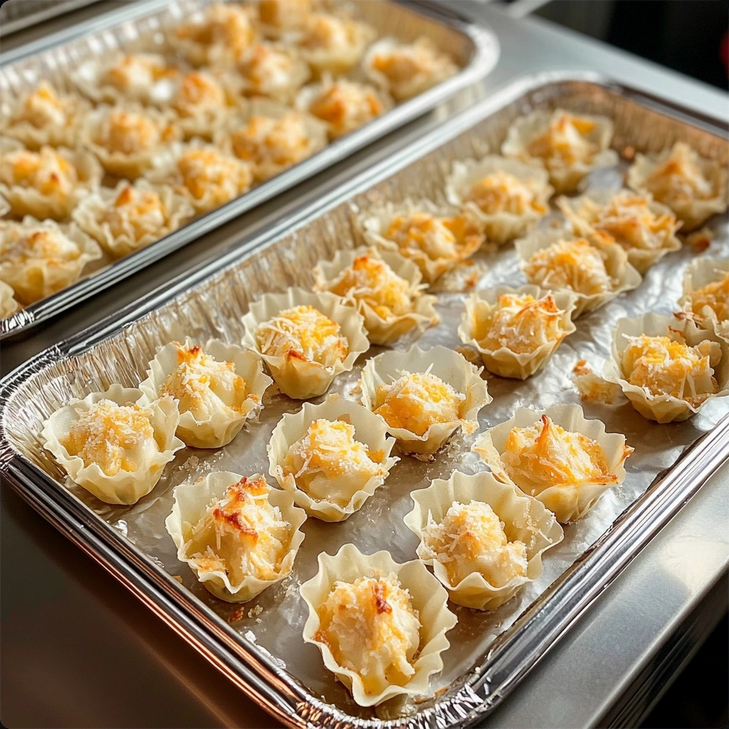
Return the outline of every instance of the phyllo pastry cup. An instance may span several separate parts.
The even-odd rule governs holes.
[[[414,346],[406,352],[390,351],[369,359],[362,371],[362,404],[385,421],[388,432],[397,439],[400,450],[404,453],[428,458],[441,448],[459,427],[468,435],[478,428],[478,412],[492,401],[485,382],[480,376],[480,371],[456,351],[440,346],[425,351]]]
[[[264,477],[258,474],[248,477],[229,472],[214,472],[195,482],[186,482],[175,488],[173,508],[164,525],[176,545],[178,559],[187,564],[204,587],[217,598],[234,604],[250,601],[268,587],[286,578],[290,573],[300,546],[305,536],[300,529],[306,519],[306,513],[294,505],[292,492],[270,488]]]
[[[186,198],[176,193],[168,186],[155,186],[142,179],[133,184],[121,180],[114,189],[102,187],[81,201],[73,212],[73,219],[84,232],[96,240],[108,254],[115,258],[123,257],[158,240],[177,229],[187,220],[194,216],[194,210]]]
[[[642,281],[642,277],[629,262],[627,253],[622,247],[600,236],[581,237],[564,230],[537,230],[516,242],[516,249],[521,261],[521,267],[530,283],[555,292],[570,291],[577,295],[573,318],[600,308],[624,292],[637,288]]]
[[[434,479],[428,488],[411,492],[415,507],[404,518],[405,525],[421,540],[417,550],[418,557],[433,569],[435,575],[448,591],[451,601],[462,606],[482,610],[493,610],[512,598],[524,585],[537,579],[542,574],[542,553],[562,541],[563,532],[553,513],[535,498],[524,494],[512,485],[500,482],[491,473],[483,472],[469,475],[456,471],[447,479]]]
[[[724,340],[729,341],[729,260],[725,259],[699,258],[692,261],[685,273],[683,285],[683,296],[679,302],[683,310],[691,315],[696,323],[703,328],[712,330]]]
[[[284,415],[273,431],[268,448],[269,474],[274,477],[282,488],[294,491],[295,503],[305,509],[308,515],[329,522],[343,521],[362,507],[367,499],[383,484],[391,469],[398,459],[390,455],[396,440],[388,438],[387,429],[381,420],[363,406],[334,394],[318,405],[307,403],[296,413]]]
[[[14,289],[2,280],[0,280],[0,319],[4,319],[10,317],[20,309],[20,306],[14,297]]]
[[[388,203],[360,216],[359,223],[364,237],[368,243],[384,250],[398,252],[418,265],[426,283],[432,284],[443,274],[452,269],[475,253],[486,239],[480,222],[470,213],[447,206],[439,206],[428,200],[415,201],[407,200],[399,205]]]
[[[577,297],[574,293],[565,291],[553,293],[531,285],[515,288],[502,286],[483,292],[473,292],[466,300],[465,310],[458,331],[461,341],[476,348],[488,370],[502,377],[525,379],[543,367],[565,337],[577,330],[571,319]]]
[[[22,222],[0,221],[0,278],[14,289],[16,299],[24,305],[31,304],[69,286],[80,278],[86,265],[101,258],[102,253],[97,243],[81,231],[75,223],[61,225],[51,220],[39,221],[31,217],[25,217]]]
[[[436,297],[424,294],[420,270],[413,262],[394,252],[379,251],[375,248],[361,247],[353,250],[339,251],[331,261],[319,263],[315,269],[315,290],[328,291],[342,297],[347,302],[357,307],[363,316],[370,343],[378,345],[390,345],[406,334],[419,333],[438,320],[434,307]]]
[[[552,112],[539,110],[518,119],[510,126],[507,138],[501,149],[502,154],[529,162],[539,161],[549,173],[551,183],[557,193],[569,193],[575,191],[579,184],[589,173],[598,168],[614,166],[618,163],[618,154],[610,148],[614,130],[613,122],[605,116],[577,115],[561,109]]]
[[[489,155],[479,160],[472,159],[462,162],[455,162],[446,182],[446,193],[450,204],[468,209],[480,220],[489,241],[502,244],[527,234],[549,210],[549,200],[554,190],[549,184],[549,176],[545,169],[539,166],[496,155]]]
[[[388,91],[395,100],[404,101],[424,92],[457,73],[458,67],[451,56],[441,51],[427,37],[420,37],[412,43],[406,44],[392,38],[383,38],[372,45],[366,53],[362,63],[364,71],[371,80]]]
[[[624,189],[620,190],[595,190],[576,198],[559,197],[556,204],[565,216],[574,233],[580,236],[606,235],[627,251],[629,263],[642,275],[667,253],[679,250],[683,246],[675,233],[681,225],[669,208],[648,197]]]
[[[115,383],[106,391],[92,393],[82,399],[74,399],[67,405],[55,411],[45,423],[41,435],[46,450],[50,451],[72,480],[102,501],[111,504],[133,504],[152,490],[161,477],[166,464],[173,460],[175,452],[184,446],[175,435],[179,414],[175,400],[169,396],[150,401],[137,389],[125,388]]]
[[[169,395],[177,399],[180,413],[177,435],[189,446],[200,448],[218,448],[228,444],[239,433],[246,421],[257,416],[262,407],[263,394],[273,381],[263,373],[262,361],[256,354],[239,346],[227,344],[214,338],[201,345],[188,338],[184,344],[172,342],[161,348],[149,365],[148,378],[138,387],[151,398]]]
[[[98,187],[102,176],[102,170],[96,158],[87,151],[80,149],[71,150],[62,148],[43,147],[37,152],[24,149],[14,140],[0,137],[0,194],[11,207],[14,215],[19,216],[29,215],[41,219],[49,218],[60,221],[66,220],[80,200]]]
[[[299,90],[310,78],[309,66],[295,47],[271,43],[259,43],[248,49],[237,64],[237,78],[240,92],[248,96],[259,96],[271,98],[290,105]]]
[[[280,390],[291,398],[308,399],[325,393],[336,375],[352,369],[358,356],[370,349],[364,326],[364,319],[354,306],[344,304],[339,297],[327,292],[314,293],[298,288],[289,288],[285,293],[265,294],[250,305],[250,310],[243,318],[245,332],[242,341],[243,345],[261,355]]]
[[[683,231],[690,231],[697,228],[713,215],[724,212],[729,204],[729,173],[724,165],[715,160],[702,157],[688,145],[678,141],[671,149],[667,149],[655,157],[637,153],[635,161],[628,171],[627,180],[630,187],[642,193],[650,194],[659,202],[669,207],[683,223]]]
[[[300,593],[310,611],[302,632],[304,640],[317,646],[321,652],[324,664],[350,691],[356,703],[365,707],[376,706],[392,698],[428,695],[430,677],[443,669],[441,654],[451,646],[445,634],[455,626],[457,618],[447,607],[447,592],[419,559],[397,564],[386,550],[370,555],[363,554],[352,544],[345,544],[334,557],[322,552],[318,558],[319,570],[313,578],[301,586]]]
[[[285,33],[302,28],[311,17],[315,4],[313,0],[261,0],[257,3],[258,19],[263,33],[266,37],[277,38]]]
[[[708,399],[729,395],[729,344],[711,331],[699,328],[691,320],[649,313],[638,317],[619,319],[613,337],[612,358],[605,363],[603,377],[610,382],[618,384],[638,412],[646,418],[662,423],[684,420],[696,414]]]
[[[582,518],[594,505],[606,490],[622,483],[626,476],[624,462],[633,451],[622,434],[606,433],[604,424],[598,420],[586,420],[580,406],[573,404],[562,404],[537,412],[527,408],[519,408],[511,419],[484,432],[472,448],[489,466],[497,479],[514,484],[526,494],[539,500],[554,514],[559,522],[566,523]]]

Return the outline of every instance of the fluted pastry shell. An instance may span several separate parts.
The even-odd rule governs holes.
[[[139,390],[115,384],[105,391],[92,393],[82,399],[74,399],[67,405],[58,409],[45,421],[41,435],[45,449],[51,452],[73,481],[107,504],[133,504],[152,491],[162,475],[165,465],[173,460],[175,452],[183,447],[183,442],[174,436],[179,417],[176,401],[170,396],[151,401]],[[81,412],[88,411],[90,407],[101,400],[108,400],[119,405],[135,404],[151,411],[150,423],[153,429],[156,452],[133,470],[120,469],[114,476],[109,476],[95,462],[87,466],[81,456],[72,456],[61,442]]]
[[[514,483],[522,491],[542,502],[554,514],[561,524],[579,520],[591,509],[606,490],[622,483],[626,475],[624,463],[633,449],[627,446],[625,436],[617,433],[607,433],[603,422],[599,420],[587,420],[581,407],[575,404],[560,404],[539,412],[523,407],[518,408],[511,419],[485,431],[474,444],[472,450],[478,454],[483,461],[489,465],[495,477],[507,483]],[[616,478],[611,482],[584,482],[577,485],[570,484],[548,486],[540,491],[524,483],[516,483],[508,474],[501,458],[505,450],[505,445],[512,428],[525,428],[537,423],[545,415],[556,425],[567,431],[584,435],[597,443],[605,454],[609,473]]]
[[[43,147],[37,153],[23,149],[18,141],[0,137],[0,194],[10,206],[14,215],[20,217],[28,215],[41,219],[49,218],[60,221],[66,220],[80,200],[98,187],[102,176],[102,171],[98,161],[94,155],[83,149],[74,149]],[[56,172],[49,172],[48,185],[56,181],[56,189],[49,192],[43,192],[29,184],[22,184],[16,173],[15,164],[28,154],[50,164],[58,158],[62,161],[58,164],[70,164],[72,179],[68,180],[68,186],[64,185],[62,180]]]
[[[679,303],[683,311],[693,316],[695,322],[701,327],[712,330],[720,337],[729,342],[729,319],[718,320],[716,311],[706,304],[699,312],[694,310],[691,295],[696,291],[712,283],[720,281],[729,275],[729,260],[725,259],[703,258],[697,258],[690,263],[685,272],[683,284],[683,295]]]
[[[549,182],[549,175],[543,167],[498,155],[489,155],[478,160],[474,159],[455,162],[446,182],[446,192],[448,201],[453,205],[466,208],[480,220],[489,241],[501,244],[525,235],[532,230],[541,217],[549,213],[549,199],[554,191]],[[520,213],[505,211],[490,213],[485,212],[473,201],[465,201],[474,184],[488,176],[499,172],[503,172],[516,178],[528,188],[533,196],[528,209]]]
[[[618,163],[618,154],[613,150],[609,149],[614,131],[613,121],[603,116],[593,116],[586,114],[570,115],[594,123],[594,128],[584,136],[588,143],[595,145],[598,149],[589,162],[579,161],[569,165],[545,162],[539,158],[531,156],[528,150],[529,143],[549,130],[551,124],[567,112],[559,108],[552,112],[545,110],[537,110],[528,115],[517,118],[510,126],[506,140],[501,148],[501,153],[506,156],[516,158],[526,162],[535,161],[542,163],[549,172],[550,182],[557,193],[569,193],[575,191],[579,184],[589,173],[598,168],[614,166]]]
[[[414,507],[404,518],[404,523],[420,540],[417,552],[420,559],[432,568],[435,575],[448,591],[450,600],[458,605],[481,610],[493,610],[512,598],[524,585],[537,579],[542,574],[542,553],[562,541],[563,531],[552,512],[535,498],[524,494],[512,484],[499,481],[489,471],[469,475],[455,471],[448,479],[434,479],[429,487],[411,492]],[[527,564],[526,575],[514,576],[502,586],[495,586],[479,571],[472,572],[456,584],[452,582],[444,565],[438,558],[428,557],[423,541],[423,532],[431,520],[437,524],[441,523],[453,502],[468,504],[473,501],[482,502],[490,506],[503,524],[508,542],[521,541],[526,547]]]
[[[211,504],[224,498],[228,487],[240,482],[243,477],[235,473],[222,471],[210,473],[195,482],[188,481],[176,487],[173,493],[174,501],[172,510],[165,522],[166,530],[176,545],[178,559],[188,565],[198,579],[212,595],[229,603],[242,603],[250,601],[268,587],[286,578],[292,570],[299,548],[305,537],[300,528],[306,520],[305,512],[294,505],[292,492],[270,488],[267,495],[268,502],[279,509],[283,520],[290,525],[289,542],[274,579],[263,579],[248,574],[239,582],[232,582],[226,571],[200,568],[186,550],[193,529],[203,517]],[[247,480],[254,481],[263,477],[256,473]]]
[[[255,353],[236,345],[228,344],[216,339],[211,339],[201,346],[202,352],[220,362],[233,362],[235,374],[243,379],[246,385],[246,397],[237,407],[225,402],[218,396],[210,418],[200,420],[189,410],[180,409],[180,419],[177,429],[177,435],[186,445],[198,448],[219,448],[231,442],[249,419],[257,417],[262,407],[263,394],[273,381],[263,372],[262,360]],[[160,349],[149,365],[146,378],[138,387],[151,399],[158,397],[165,391],[165,382],[178,365],[178,353],[180,346],[178,342],[171,342]],[[197,345],[192,339],[187,338],[182,346],[189,350]]]
[[[0,319],[4,319],[11,316],[20,309],[20,306],[14,297],[14,289],[2,280],[0,280]]]
[[[258,19],[263,35],[270,38],[278,38],[282,35],[299,29],[304,26],[318,4],[317,0],[261,0],[257,3]]]
[[[237,76],[239,91],[248,96],[258,96],[267,97],[286,104],[292,103],[298,91],[310,78],[310,68],[296,47],[288,45],[272,43],[259,43],[248,49],[237,64]],[[285,60],[288,68],[284,69],[274,67],[266,74],[266,59],[278,57]]]
[[[459,418],[454,421],[432,423],[421,436],[405,428],[392,427],[385,423],[390,434],[395,437],[401,452],[418,457],[431,458],[460,427],[467,434],[473,433],[478,427],[478,412],[492,401],[485,382],[480,375],[480,370],[466,360],[460,353],[442,346],[424,350],[414,346],[406,352],[388,351],[368,360],[363,369],[361,377],[362,404],[373,412],[376,408],[376,391],[382,385],[389,385],[400,377],[402,373],[431,373],[453,388],[455,392],[466,397],[458,407]]]
[[[59,224],[52,220],[39,221],[27,215],[21,222],[4,220],[0,222],[0,278],[14,289],[16,299],[24,305],[31,304],[69,286],[80,278],[86,265],[101,258],[101,250],[97,243],[83,232],[75,223]],[[58,235],[61,244],[71,244],[75,257],[53,256],[41,256],[42,250],[35,256],[23,253],[18,257],[14,258],[8,253],[17,247],[15,241],[28,230],[38,234]]]
[[[451,646],[445,634],[455,626],[458,618],[447,608],[447,592],[419,559],[398,564],[386,550],[369,555],[362,554],[353,544],[344,544],[334,557],[322,552],[318,558],[319,570],[313,578],[301,585],[300,593],[310,611],[303,630],[304,641],[316,645],[320,650],[324,664],[351,692],[356,703],[364,707],[375,706],[395,697],[427,695],[429,691],[429,678],[443,669],[442,652]],[[419,651],[413,664],[414,674],[405,685],[391,684],[375,696],[366,692],[361,678],[356,672],[337,663],[328,644],[319,638],[320,621],[318,610],[338,581],[351,583],[361,577],[386,577],[394,575],[400,585],[410,593],[413,606],[418,613],[421,626]]]
[[[690,319],[648,313],[637,317],[619,319],[613,334],[612,357],[604,364],[603,375],[605,380],[618,384],[635,409],[646,418],[661,423],[667,423],[685,420],[697,413],[702,406],[711,398],[729,396],[729,343],[710,330],[698,328]],[[642,336],[666,336],[683,341],[690,346],[695,346],[707,340],[718,344],[721,357],[714,369],[714,373],[717,384],[717,392],[709,395],[697,406],[669,394],[655,395],[642,388],[628,382],[629,373],[624,372],[621,365],[623,354],[628,345],[630,337]]]
[[[342,372],[350,371],[359,355],[367,351],[370,345],[364,328],[364,318],[353,306],[343,303],[340,298],[327,292],[315,293],[298,288],[289,288],[285,293],[267,293],[252,303],[249,310],[242,319],[245,330],[242,340],[243,346],[258,353],[266,364],[279,389],[293,399],[306,399],[325,394],[335,376]],[[345,358],[331,366],[325,366],[317,362],[294,356],[276,356],[261,353],[256,336],[257,327],[277,316],[281,312],[301,305],[310,306],[341,326],[340,333],[347,340],[348,350]]]
[[[576,296],[573,292],[565,290],[554,293],[534,285],[528,285],[517,288],[501,286],[485,291],[475,291],[466,299],[464,313],[458,331],[461,341],[477,349],[487,370],[502,377],[525,379],[539,371],[546,363],[565,337],[573,333],[576,329],[571,317],[575,307]],[[518,296],[531,296],[538,301],[551,294],[560,313],[557,323],[560,331],[559,338],[546,341],[531,352],[516,352],[506,346],[495,349],[484,347],[481,340],[477,339],[477,318],[482,315],[488,315],[497,308],[499,297],[505,294],[510,294]]]
[[[454,268],[475,253],[481,246],[485,239],[481,223],[471,214],[449,206],[440,206],[429,200],[412,201],[406,200],[399,204],[388,203],[369,210],[359,216],[358,223],[366,242],[383,250],[397,252],[415,262],[420,269],[425,283],[432,284],[443,274]],[[388,229],[395,219],[402,217],[407,218],[417,213],[421,213],[439,218],[458,218],[463,220],[463,235],[456,235],[454,256],[429,257],[422,249],[410,248],[403,252],[396,242],[386,237]]]
[[[384,261],[397,276],[408,282],[407,292],[411,305],[411,310],[401,315],[394,315],[391,309],[385,316],[369,303],[358,298],[350,293],[343,297],[346,302],[357,307],[363,316],[369,339],[372,344],[388,346],[407,334],[419,334],[438,320],[434,305],[436,297],[423,294],[425,286],[421,284],[422,277],[418,265],[396,253],[389,251],[379,251],[375,248],[360,247],[353,250],[339,250],[331,261],[318,263],[314,270],[315,280],[314,290],[330,292],[336,280],[344,270],[350,267],[358,257],[367,256]]]
[[[132,184],[126,181],[120,181],[115,188],[101,187],[81,201],[72,214],[74,222],[88,235],[95,239],[109,255],[115,258],[123,257],[158,240],[179,228],[185,221],[194,216],[194,210],[186,198],[174,192],[171,187],[154,185],[143,178]],[[104,215],[115,208],[115,204],[125,192],[130,187],[133,195],[140,192],[157,194],[162,207],[162,221],[153,219],[143,228],[141,224],[144,219],[143,214],[136,214],[133,209],[125,219],[120,220],[122,230],[116,233]],[[139,234],[136,226],[140,227]]]
[[[682,243],[675,234],[681,224],[669,208],[653,200],[647,195],[645,199],[648,209],[657,222],[663,221],[663,229],[653,232],[649,231],[631,216],[624,218],[627,227],[634,231],[637,227],[642,228],[647,245],[641,248],[621,241],[590,217],[589,206],[597,206],[595,213],[608,205],[618,196],[640,197],[627,189],[616,190],[597,189],[575,198],[560,197],[556,203],[568,222],[574,234],[580,236],[609,235],[626,250],[629,262],[642,276],[654,264],[668,253],[680,250]]]
[[[586,294],[555,286],[550,286],[548,281],[527,278],[530,283],[555,292],[569,291],[576,295],[575,308],[572,316],[575,318],[600,308],[624,292],[637,288],[642,281],[641,275],[628,261],[628,256],[624,249],[615,243],[607,241],[600,237],[592,237],[585,239],[595,248],[601,251],[606,271],[611,281],[611,290],[592,294]],[[570,241],[580,238],[565,230],[552,229],[548,230],[536,230],[516,242],[516,249],[520,259],[522,271],[536,251],[548,248],[561,241]]]

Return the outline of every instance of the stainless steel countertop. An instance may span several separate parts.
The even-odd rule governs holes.
[[[106,573],[36,515],[4,484],[0,517],[0,715],[5,726],[86,727],[267,727],[276,725]],[[725,595],[707,594],[729,564],[729,466],[725,466],[647,548],[497,711],[484,722],[485,727],[585,727],[614,722],[634,725],[657,693],[659,674],[665,679],[678,667],[700,635],[710,630]],[[546,70],[596,70],[726,120],[729,116],[729,98],[712,88],[533,18],[514,20],[499,9],[468,0],[457,0],[449,5],[490,24],[500,37],[503,58],[483,86],[464,93],[434,112],[366,150],[381,156],[447,120],[451,115],[521,74]],[[3,342],[0,365],[4,374],[35,353],[78,331],[224,249],[243,225],[263,225],[297,197],[294,191],[230,224],[210,238],[192,244],[20,340]],[[336,183],[338,177],[369,163],[361,152],[309,184]],[[93,6],[96,13],[109,3]]]

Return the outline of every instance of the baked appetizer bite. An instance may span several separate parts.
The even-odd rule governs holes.
[[[268,43],[261,43],[253,46],[245,52],[237,66],[242,92],[248,95],[269,97],[284,103],[292,102],[297,92],[310,78],[309,66],[293,47]]]
[[[270,488],[264,477],[258,474],[248,477],[229,472],[213,472],[195,482],[184,483],[174,489],[174,505],[165,525],[177,548],[178,559],[187,564],[204,587],[217,598],[234,604],[250,601],[268,587],[286,578],[290,573],[304,536],[300,529],[306,519],[306,513],[294,505],[292,492]]]
[[[168,186],[153,186],[142,179],[133,184],[121,180],[114,189],[102,187],[82,200],[73,212],[73,219],[84,232],[96,240],[111,257],[118,258],[127,255],[156,241],[180,227],[185,221],[194,215],[194,210],[186,198],[178,195]]]
[[[250,311],[242,318],[245,329],[243,345],[261,355],[280,390],[291,398],[306,399],[324,394],[337,374],[351,370],[358,356],[369,349],[369,342],[365,334],[363,317],[353,306],[343,303],[339,297],[329,293],[312,293],[299,288],[290,288],[285,293],[264,295],[250,305]]]
[[[408,334],[418,334],[439,320],[433,305],[437,297],[424,295],[420,270],[413,262],[393,252],[362,247],[348,251],[339,251],[332,261],[319,263],[315,269],[315,291],[328,291],[341,297],[347,302],[357,307],[363,316],[370,343],[378,345],[388,345]]]
[[[529,236],[515,242],[523,272],[530,283],[555,292],[570,291],[577,295],[573,318],[591,312],[603,306],[623,292],[634,289],[641,284],[642,278],[629,262],[627,253],[620,245],[598,236],[582,238],[563,230],[533,231]]]
[[[361,508],[369,497],[385,482],[390,470],[398,459],[390,456],[395,440],[387,437],[387,430],[383,422],[364,407],[334,394],[320,404],[305,403],[297,413],[285,414],[273,431],[268,448],[269,474],[274,477],[282,488],[293,491],[295,504],[304,508],[308,515],[329,522],[343,521]]]
[[[15,216],[29,215],[40,219],[49,218],[61,221],[67,218],[81,199],[98,186],[102,175],[101,168],[94,156],[83,150],[70,150],[63,148],[42,147],[38,153],[24,149],[12,140],[0,138],[0,194],[11,207]]]
[[[169,35],[168,41],[174,50],[181,54],[187,61],[196,66],[230,66],[239,60],[243,54],[257,39],[253,8],[246,4],[219,2],[207,6],[203,15],[197,14],[190,22],[177,26]]]
[[[535,497],[554,513],[559,522],[566,523],[580,519],[591,509],[606,490],[623,482],[626,474],[623,463],[633,451],[622,434],[606,433],[605,426],[601,421],[585,419],[582,409],[573,403],[551,407],[540,413],[526,408],[519,408],[511,419],[483,433],[472,448],[490,467],[497,479],[514,484],[526,494]]]
[[[175,400],[168,396],[150,402],[138,389],[125,388],[115,383],[106,391],[92,393],[82,399],[74,399],[67,405],[55,411],[45,423],[41,435],[46,450],[50,451],[72,480],[105,503],[129,505],[151,492],[161,477],[166,464],[173,460],[175,452],[184,446],[175,435],[179,414]]]
[[[92,111],[86,119],[82,135],[82,143],[94,153],[108,173],[133,180],[142,175],[151,168],[155,157],[171,143],[181,138],[181,131],[171,116],[156,110],[127,107],[108,107],[101,106]]]
[[[567,291],[554,293],[529,285],[515,289],[504,285],[485,292],[473,292],[466,301],[466,306],[458,333],[461,341],[476,348],[488,370],[502,377],[525,379],[540,370],[552,355],[564,338],[576,330],[571,317],[575,307],[576,295]]]
[[[711,398],[729,395],[729,344],[711,331],[698,328],[691,320],[652,314],[618,320],[614,334],[611,359],[606,362],[603,373],[604,379],[618,384],[638,412],[646,418],[662,423],[684,420],[694,415]]]
[[[426,350],[414,346],[407,352],[389,351],[368,360],[361,373],[362,404],[384,420],[390,434],[396,437],[401,452],[429,460],[460,427],[466,435],[472,433],[478,428],[478,412],[492,400],[478,369],[471,364],[459,353],[441,346]]]
[[[687,312],[700,327],[712,330],[724,340],[729,341],[729,259],[698,258],[691,262],[685,273],[683,287],[683,296],[680,302],[683,311]]]
[[[412,491],[414,507],[404,518],[405,524],[420,540],[417,550],[418,557],[433,569],[435,575],[448,591],[451,601],[462,606],[482,610],[493,610],[512,598],[524,585],[537,579],[542,573],[542,553],[562,541],[563,532],[553,513],[537,500],[522,493],[512,485],[499,482],[491,473],[481,472],[471,475],[455,471],[447,480],[435,479],[428,488]]]
[[[668,253],[679,250],[682,245],[675,232],[682,226],[670,209],[648,197],[637,194],[629,190],[595,190],[576,198],[559,197],[556,204],[565,216],[575,235],[586,236],[605,236],[606,241],[612,240],[626,250],[630,264],[642,275],[655,263]]]
[[[375,32],[370,26],[347,17],[324,13],[315,13],[310,16],[297,36],[297,44],[303,58],[309,65],[316,78],[326,73],[337,76],[346,74],[358,64],[366,48],[375,38]]]
[[[480,220],[489,241],[502,244],[528,233],[549,210],[549,199],[554,191],[549,184],[549,175],[543,168],[495,155],[490,155],[481,159],[455,163],[446,182],[446,191],[449,203],[466,208]]]
[[[20,307],[14,296],[14,289],[2,280],[0,280],[0,319],[4,319],[8,318],[18,311]]]
[[[180,413],[177,435],[188,446],[199,448],[219,448],[231,442],[248,420],[257,417],[262,407],[263,394],[273,381],[263,373],[262,362],[257,354],[212,338],[205,345],[197,344],[188,338],[184,343],[172,342],[161,348],[150,363],[146,380],[138,386],[148,397],[153,398],[169,395],[177,400]]]
[[[275,38],[288,31],[297,30],[306,25],[310,18],[314,9],[314,2],[310,0],[261,0],[257,3],[259,23],[262,27],[264,35]]]
[[[384,250],[398,252],[418,265],[426,283],[432,284],[443,274],[451,270],[475,253],[481,246],[485,239],[481,224],[470,214],[453,208],[438,206],[428,200],[416,202],[407,200],[398,206],[390,203],[368,212],[360,218],[360,224],[364,237],[368,243]]]
[[[669,207],[683,223],[683,231],[695,230],[714,214],[724,212],[729,204],[728,170],[720,162],[703,157],[685,143],[678,142],[669,150],[665,150],[657,156],[648,156],[639,153],[628,172],[627,181],[630,187],[642,193],[650,194],[659,202]]]
[[[457,73],[458,67],[451,56],[441,51],[427,37],[421,37],[411,44],[402,43],[392,38],[385,38],[373,44],[365,56],[363,63],[364,70],[371,80],[388,91],[396,101],[404,101],[424,92]]]
[[[101,258],[101,251],[98,245],[74,224],[60,225],[50,220],[41,222],[27,216],[22,222],[0,221],[0,279],[13,288],[17,301],[24,305],[29,305],[67,287],[79,279],[86,264]]]
[[[529,162],[540,162],[548,170],[551,183],[557,193],[573,193],[585,176],[597,168],[613,166],[618,163],[618,154],[609,148],[613,135],[613,122],[604,116],[577,115],[561,109],[551,112],[539,110],[515,120],[501,149],[502,154]]]
[[[206,144],[199,139],[185,144],[175,143],[155,158],[153,168],[146,174],[147,178],[157,184],[170,186],[179,194],[183,195],[194,208],[195,213],[200,214],[216,209],[247,192],[253,183],[253,170],[250,163],[243,161],[213,145]]]
[[[327,125],[329,138],[333,140],[352,132],[380,116],[391,107],[392,101],[382,92],[372,86],[345,79],[333,79],[327,76],[321,83],[311,85],[302,89],[296,100],[297,108],[312,115]]]
[[[429,677],[443,669],[441,654],[450,646],[446,633],[455,626],[457,619],[447,608],[447,592],[419,560],[397,564],[386,550],[365,556],[352,544],[345,544],[334,557],[322,552],[318,558],[319,570],[312,579],[301,585],[300,592],[310,611],[303,632],[304,640],[317,646],[321,652],[324,664],[350,691],[357,704],[367,707],[375,706],[395,697],[409,697],[429,694]]]
[[[33,90],[16,99],[6,99],[0,106],[0,133],[16,140],[30,150],[38,150],[44,146],[61,147],[71,147],[75,145],[80,121],[88,107],[88,103],[75,94],[60,93],[46,81],[41,81]]]

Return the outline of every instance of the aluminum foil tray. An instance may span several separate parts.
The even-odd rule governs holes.
[[[427,2],[383,0],[370,0],[349,3],[343,0],[357,18],[373,26],[379,37],[392,36],[408,42],[425,35],[439,48],[452,55],[461,69],[457,74],[425,92],[397,106],[358,130],[330,144],[318,153],[254,188],[222,207],[198,217],[154,243],[112,263],[100,267],[69,287],[21,310],[7,319],[0,320],[0,339],[33,326],[61,312],[257,206],[340,161],[353,153],[430,110],[460,90],[480,80],[495,66],[499,55],[498,39],[490,29],[468,22],[452,11]],[[0,55],[0,95],[18,96],[42,78],[64,87],[71,72],[91,57],[102,56],[119,49],[127,51],[154,50],[163,47],[166,30],[205,8],[216,0],[145,0],[128,4],[108,13]]]
[[[321,200],[319,207],[302,210],[294,226],[246,240],[225,259],[202,268],[83,333],[40,354],[1,382],[0,469],[20,494],[70,538],[112,572],[234,682],[282,722],[293,727],[456,727],[475,722],[501,701],[642,548],[690,498],[729,455],[729,418],[726,400],[714,399],[691,421],[663,426],[645,420],[625,401],[614,405],[584,404],[587,416],[605,421],[608,431],[623,432],[634,449],[623,486],[608,491],[585,518],[566,527],[564,543],[546,553],[542,577],[495,612],[481,613],[460,608],[442,673],[430,683],[434,696],[414,705],[408,715],[387,719],[358,707],[323,665],[317,650],[300,638],[306,611],[297,588],[315,572],[317,555],[351,541],[367,553],[386,547],[398,561],[415,558],[416,539],[401,522],[411,507],[410,492],[458,469],[470,472],[485,468],[469,450],[475,436],[457,436],[432,464],[404,457],[394,468],[386,484],[343,524],[326,524],[310,518],[304,526],[306,537],[291,576],[241,608],[213,599],[179,560],[163,523],[171,508],[173,487],[212,470],[267,473],[266,444],[279,417],[301,405],[279,395],[268,398],[259,421],[219,451],[181,450],[153,492],[131,507],[108,507],[69,481],[38,442],[42,421],[66,401],[117,382],[136,387],[157,347],[184,333],[203,339],[213,335],[236,343],[242,335],[241,316],[256,295],[298,284],[309,286],[314,263],[359,243],[353,216],[380,201],[422,196],[442,201],[444,176],[452,162],[497,148],[515,117],[535,109],[562,107],[579,112],[607,114],[616,121],[615,147],[627,157],[637,150],[656,151],[682,138],[703,154],[729,164],[729,142],[708,121],[599,78],[550,75],[519,81]],[[617,319],[649,310],[668,313],[676,309],[684,267],[697,253],[689,246],[657,263],[640,287],[578,322],[577,332],[566,339],[544,371],[524,383],[487,376],[494,402],[481,412],[481,429],[508,419],[519,404],[539,408],[562,402],[580,402],[568,376],[574,362],[583,356],[596,369],[608,355],[610,333]],[[463,309],[465,293],[439,293],[440,325],[427,331],[419,344],[458,346],[455,330]],[[495,252],[478,254],[477,263],[489,265],[478,287],[523,281],[512,245]],[[709,254],[729,255],[727,216],[712,221],[716,236]],[[354,399],[361,361],[355,371],[336,378],[333,389]],[[614,169],[589,182],[619,185],[621,171]]]
[[[0,8],[0,37],[5,36],[31,26],[91,4],[99,0],[8,0]]]

